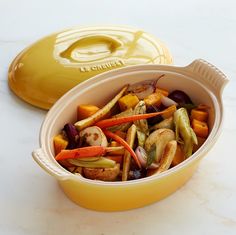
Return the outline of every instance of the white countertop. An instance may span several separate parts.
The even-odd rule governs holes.
[[[52,1],[0,0],[0,7],[0,147],[0,186],[0,235],[26,235],[97,234],[101,235],[114,234],[128,234],[132,235],[155,234],[182,234],[200,235],[209,234],[223,234],[232,235],[236,234],[236,155],[234,151],[236,136],[236,100],[236,4],[234,0],[228,1],[208,1],[202,0],[186,1],[160,1],[159,5],[156,0],[150,1],[107,1],[103,0],[97,1],[88,0],[80,1]],[[9,90],[7,82],[7,70],[10,63],[19,52],[37,39],[53,32],[77,25],[90,25],[93,24],[109,24],[128,25],[140,28],[162,39],[169,47],[173,55],[175,64],[180,65],[185,65],[197,58],[203,58],[220,68],[229,78],[230,82],[224,90],[223,99],[225,110],[225,122],[222,134],[213,148],[200,164],[199,168],[189,182],[175,193],[162,201],[143,208],[122,212],[107,213],[90,211],[74,204],[63,194],[55,180],[43,171],[33,160],[31,156],[32,150],[38,147],[38,135],[40,126],[45,116],[46,112],[25,103],[18,98]]]

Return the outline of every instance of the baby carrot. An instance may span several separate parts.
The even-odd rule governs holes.
[[[104,155],[105,153],[115,151],[120,150],[124,147],[112,147],[94,146],[87,146],[89,147],[75,148],[77,149],[67,150],[63,150],[59,153],[57,154],[55,158],[58,162],[58,160],[70,159],[81,158],[98,157]]]
[[[123,146],[124,146],[124,147],[131,155],[134,159],[139,168],[141,168],[141,165],[139,160],[136,155],[134,151],[129,145],[126,141],[119,136],[107,130],[103,130],[103,131],[106,136],[111,138]]]
[[[142,114],[135,115],[131,116],[123,117],[118,117],[107,119],[102,120],[95,123],[95,125],[101,128],[106,128],[117,125],[125,123],[139,120],[144,119],[150,118],[155,116],[163,114],[168,111],[164,111],[152,113]]]

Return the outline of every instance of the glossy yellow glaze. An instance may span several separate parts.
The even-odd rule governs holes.
[[[158,201],[166,197],[175,191],[186,183],[193,174],[197,167],[199,162],[199,158],[197,161],[194,161],[189,165],[180,169],[180,170],[161,178],[158,180],[146,180],[142,183],[140,182],[137,184],[133,183],[119,186],[100,184],[102,185],[95,184],[91,184],[81,181],[75,181],[71,180],[59,181],[59,183],[65,193],[72,201],[81,206],[89,209],[101,211],[112,211],[127,210],[141,207]]]
[[[221,131],[223,118],[222,92],[225,85],[228,81],[224,74],[212,65],[202,60],[196,60],[189,65],[185,67],[158,65],[141,65],[114,70],[100,75],[86,81],[64,95],[50,110],[43,123],[40,133],[40,148],[33,151],[33,158],[43,169],[58,180],[61,187],[69,199],[84,207],[100,211],[108,211],[127,210],[144,206],[160,200],[171,194],[184,184],[193,174],[200,161],[214,145]],[[211,107],[209,114],[209,120],[210,134],[202,147],[193,155],[178,165],[165,172],[141,179],[136,181],[118,182],[106,182],[86,179],[81,176],[72,174],[62,167],[55,161],[53,151],[53,137],[58,134],[64,124],[68,122],[74,122],[76,119],[76,105],[88,102],[97,105],[106,103],[128,82],[132,84],[138,81],[144,81],[148,79],[154,79],[162,74],[165,74],[165,79],[159,81],[159,86],[168,90],[179,89],[187,92],[191,90],[191,97],[194,102],[199,103],[203,103]]]
[[[44,109],[48,109],[66,92],[79,83],[97,74],[120,67],[138,64],[172,64],[172,58],[168,50],[159,40],[154,38],[142,31],[130,28],[118,27],[88,27],[86,28],[77,28],[54,34],[44,38],[27,48],[16,57],[9,69],[9,86],[19,97],[31,104]]]

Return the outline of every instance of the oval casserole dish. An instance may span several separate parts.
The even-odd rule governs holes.
[[[228,80],[225,75],[212,65],[203,60],[196,60],[186,67],[181,67],[165,65],[144,65],[132,66],[115,70],[98,75],[78,85],[68,92],[55,103],[48,113],[42,125],[40,133],[40,148],[33,151],[33,158],[44,170],[57,179],[62,189],[71,200],[83,207],[100,211],[115,211],[124,210],[141,207],[159,201],[174,192],[190,179],[200,161],[212,147],[216,141],[221,131],[223,116],[222,93],[224,87]],[[192,99],[194,103],[202,103],[211,107],[209,115],[209,121],[210,133],[206,141],[200,149],[185,161],[163,173],[142,179],[124,182],[107,182],[91,180],[85,178],[81,176],[72,174],[58,164],[54,158],[53,141],[53,136],[59,132],[66,122],[76,122],[76,109],[79,104],[87,103],[98,105],[103,105],[109,100],[125,85],[156,78],[161,74],[165,74],[164,78],[157,82],[159,86],[166,89],[171,90],[179,89],[185,91]]]

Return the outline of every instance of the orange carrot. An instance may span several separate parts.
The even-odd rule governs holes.
[[[83,158],[99,156],[104,155],[106,151],[105,147],[101,146],[88,146],[90,147],[75,148],[77,149],[67,150],[63,150],[58,154],[56,155],[55,159],[58,160],[70,159],[77,158]]]
[[[166,119],[171,117],[172,115],[173,117],[174,112],[177,110],[176,105],[173,105],[169,106],[169,107],[165,109],[165,113],[161,115],[163,119]]]
[[[127,138],[126,137],[126,133],[122,131],[118,130],[114,132],[116,134],[122,138],[123,139]],[[114,145],[113,147],[115,147]]]
[[[107,130],[103,130],[103,131],[106,136],[111,138],[123,146],[124,146],[124,147],[131,155],[134,159],[136,163],[139,167],[140,169],[141,167],[141,166],[140,162],[138,158],[133,150],[126,141],[119,136]]]
[[[87,146],[89,147],[85,147],[68,150],[63,150],[58,154],[57,154],[55,158],[57,161],[60,160],[68,159],[81,158],[85,158],[101,156],[108,152],[117,151],[122,149],[124,147],[112,147],[94,146]]]
[[[164,111],[152,113],[144,114],[140,114],[131,116],[123,117],[118,117],[107,119],[102,120],[95,123],[95,125],[101,128],[105,128],[121,124],[125,123],[139,120],[144,119],[150,118],[159,115],[163,114],[168,111],[164,110]]]

